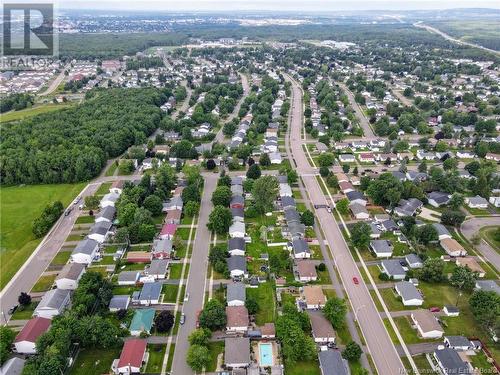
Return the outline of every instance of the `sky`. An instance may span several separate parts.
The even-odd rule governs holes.
[[[394,0],[292,0],[180,0],[174,1],[170,0],[58,0],[59,8],[74,9],[105,9],[136,10],[189,11],[228,11],[235,10],[266,11],[295,11],[322,12],[348,10],[413,10],[436,9],[463,8],[500,8],[500,1],[496,0]]]

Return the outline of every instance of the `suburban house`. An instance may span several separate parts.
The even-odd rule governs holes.
[[[113,182],[109,190],[111,194],[112,193],[120,195],[123,191],[124,181],[122,180],[117,180]]]
[[[236,255],[228,258],[227,257],[227,261],[228,269],[232,278],[248,277],[247,271],[247,267],[246,258],[243,256]]]
[[[406,306],[421,306],[424,300],[421,294],[415,286],[411,283],[407,281],[400,281],[395,284],[395,290],[397,294],[401,297],[403,305]]]
[[[498,294],[500,294],[500,288],[495,280],[478,280],[477,282],[476,280],[475,288],[479,290],[489,291],[493,291],[497,293]]]
[[[354,217],[359,220],[364,220],[369,219],[370,215],[368,211],[364,205],[355,202],[348,205]]]
[[[465,203],[471,208],[486,209],[488,206],[488,200],[480,196],[476,196],[474,197],[466,197],[465,199]]]
[[[228,283],[227,286],[227,293],[226,298],[228,306],[244,306],[246,299],[246,289],[244,283]]]
[[[105,195],[104,195],[99,204],[100,208],[104,208],[108,206],[115,206],[115,204],[119,198],[120,194],[119,194],[115,192],[111,192]]]
[[[405,270],[398,259],[385,259],[387,260],[382,260],[381,263],[380,267],[382,272],[386,274],[388,276],[395,280],[402,280],[404,279],[406,275],[406,271]]]
[[[154,319],[155,314],[155,310],[151,308],[145,309],[138,309],[134,310],[134,315],[131,322],[129,329],[131,336],[139,336],[143,332],[150,334]]]
[[[316,285],[307,285],[302,288],[302,297],[305,302],[307,309],[319,309],[323,308],[326,302],[326,298],[323,292],[321,287]]]
[[[409,198],[408,200],[402,199],[399,202],[397,207],[395,207],[394,211],[396,215],[400,217],[409,216],[413,216],[423,205],[423,203],[419,200],[415,198]]]
[[[296,266],[295,266],[298,279],[298,281],[303,282],[317,281],[318,277],[316,270],[315,264],[313,261],[305,260],[299,260],[301,261],[296,261]]]
[[[139,279],[140,272],[138,271],[123,271],[118,274],[118,279],[117,281],[118,285],[135,285]]]
[[[441,239],[440,244],[441,246],[449,256],[456,257],[460,256],[464,256],[468,253],[467,252],[460,243],[458,243],[455,239],[451,238],[446,238],[442,240]]]
[[[375,254],[376,258],[387,257],[391,257],[393,252],[393,247],[392,243],[388,240],[373,240],[371,241],[370,242],[370,247]]]
[[[300,238],[296,238],[292,240],[292,245],[293,255],[295,259],[300,259],[309,258],[311,257],[311,253],[308,244],[304,239]]]
[[[456,265],[469,268],[471,271],[476,272],[479,278],[483,278],[484,277],[486,273],[485,271],[474,257],[461,257],[456,259]]]
[[[115,312],[121,310],[127,310],[131,299],[129,295],[114,295],[111,299],[108,307],[110,312]]]
[[[87,238],[79,242],[73,251],[70,258],[71,262],[77,263],[90,264],[98,254],[99,247],[99,243],[92,239]]]
[[[13,351],[20,354],[36,354],[36,342],[39,337],[49,329],[51,324],[51,320],[47,318],[41,317],[34,317],[28,321],[15,338],[13,344]]]
[[[405,256],[405,260],[408,265],[409,268],[414,269],[421,268],[423,267],[423,263],[422,259],[416,254],[412,253]]]
[[[243,333],[248,331],[249,319],[248,309],[244,306],[227,306],[226,309],[227,320],[226,327],[226,332],[234,332],[234,333],[238,332]]]
[[[112,370],[114,374],[128,375],[140,373],[141,367],[146,363],[148,358],[148,354],[146,351],[147,341],[142,339],[130,339],[125,342],[119,359],[114,359],[112,366]]]
[[[445,347],[453,349],[458,351],[462,351],[473,350],[475,347],[473,343],[467,338],[463,336],[446,336],[445,335],[444,340]]]
[[[236,208],[231,208],[231,212],[233,221],[244,221],[244,209],[240,207]]]
[[[227,368],[245,368],[249,366],[251,362],[250,355],[250,341],[248,337],[237,337],[233,338],[225,338],[225,343],[224,362]]]
[[[102,221],[109,222],[113,222],[115,216],[116,210],[114,206],[107,206],[100,210],[100,211],[95,217],[95,222],[97,223]]]
[[[446,348],[442,349],[438,349],[434,351],[433,356],[441,373],[444,375],[459,374],[472,374],[473,372],[471,366],[460,357],[458,353],[454,350],[450,348]]]
[[[334,330],[329,320],[325,317],[321,311],[308,311],[309,316],[312,330],[312,334],[315,342],[319,344],[334,343],[336,335]]]
[[[342,356],[340,350],[333,350],[329,349],[329,350],[320,351],[318,354],[320,366],[321,374],[324,375],[350,375],[350,371],[348,363]]]
[[[108,237],[112,232],[111,231],[112,223],[109,221],[99,221],[94,224],[91,228],[88,235],[88,238],[96,241],[101,244],[105,242]]]
[[[440,207],[440,206],[448,204],[449,201],[451,196],[449,194],[442,192],[433,191],[427,195],[428,201],[429,204],[434,207]]]
[[[154,282],[150,283],[145,283],[142,288],[138,296],[138,300],[141,305],[146,305],[159,304],[159,301],[162,288],[162,284],[158,282]]]
[[[436,318],[433,313],[426,309],[419,309],[411,312],[411,318],[417,330],[420,337],[430,339],[434,339],[441,338],[444,333],[444,330],[441,326]]]
[[[352,191],[355,191],[354,186],[348,181],[342,181],[338,183],[339,187],[343,194],[345,194]]]
[[[450,233],[444,225],[440,223],[433,223],[432,225],[436,230],[438,233],[438,239],[441,240],[445,239],[446,238],[450,238],[452,237]]]
[[[149,276],[153,277],[156,280],[165,279],[167,271],[169,264],[169,260],[165,259],[153,259],[150,264],[145,270],[145,273]]]
[[[165,220],[165,223],[176,224],[180,224],[182,215],[182,210],[178,209],[168,210]]]
[[[229,236],[232,238],[244,238],[245,236],[245,223],[240,221],[234,221],[232,225],[230,226],[229,231]]]
[[[490,204],[491,204],[495,207],[499,208],[500,206],[500,197],[498,196],[493,196],[489,198],[489,200]]]
[[[367,202],[368,202],[367,199],[362,192],[356,191],[352,191],[345,194],[350,203],[357,203],[361,205],[366,206]]]
[[[244,238],[238,237],[234,237],[236,238],[230,238],[228,241],[228,251],[231,256],[239,255],[244,257],[245,253],[245,242]]]
[[[296,209],[296,202],[294,198],[292,197],[286,196],[280,197],[281,199],[281,206],[283,210],[292,209]]]
[[[230,202],[230,208],[244,208],[244,200],[243,196],[239,195],[233,195]]]
[[[33,316],[46,318],[51,320],[54,316],[59,315],[67,308],[70,302],[70,297],[71,291],[62,289],[51,289],[44,295],[34,311]]]
[[[151,250],[151,255],[153,259],[167,259],[171,258],[173,250],[173,246],[172,241],[173,240],[166,238],[162,239],[157,239],[153,241],[152,252]]]
[[[65,289],[74,290],[77,288],[79,280],[85,272],[86,265],[82,263],[67,263],[59,273],[55,280],[56,285],[58,289]]]
[[[168,223],[163,225],[159,235],[160,240],[161,239],[165,239],[172,240],[175,234],[177,229],[177,225],[176,224]]]

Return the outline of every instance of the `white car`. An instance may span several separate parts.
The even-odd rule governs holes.
[[[184,298],[184,302],[187,302],[189,299],[189,293],[186,293]]]

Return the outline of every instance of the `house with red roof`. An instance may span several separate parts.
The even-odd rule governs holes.
[[[22,354],[35,354],[36,352],[35,342],[43,333],[47,332],[51,324],[51,320],[46,318],[40,317],[36,317],[31,319],[30,319],[16,337],[13,344],[15,352]]]
[[[159,234],[160,239],[173,239],[174,236],[176,232],[177,226],[176,224],[171,223],[168,223],[164,224],[160,232],[160,236]]]
[[[112,368],[113,373],[118,374],[126,375],[135,373],[139,373],[142,366],[146,363],[148,358],[148,354],[146,351],[146,347],[147,345],[146,340],[140,339],[133,339],[125,341],[119,360],[118,358],[113,361]]]

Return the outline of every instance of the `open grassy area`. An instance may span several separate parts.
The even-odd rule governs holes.
[[[146,373],[161,373],[161,369],[166,349],[166,345],[162,344],[149,344],[147,348],[149,353],[149,357],[148,362],[146,368]]]
[[[422,374],[436,374],[432,369],[427,359],[425,354],[421,354],[423,355],[413,356],[413,359],[417,367]]]
[[[166,371],[170,371],[172,366],[173,358],[175,350],[175,343],[172,343],[170,347],[168,360],[167,362],[167,366]]]
[[[37,185],[26,186],[4,187],[0,189],[0,210],[2,213],[0,220],[0,226],[1,230],[0,239],[1,246],[0,251],[1,260],[0,265],[0,286],[2,289],[31,254],[41,240],[34,237],[31,231],[31,226],[34,219],[39,216],[47,204],[59,200],[66,206],[75,198],[82,189],[84,184]]]
[[[53,259],[51,263],[52,266],[57,265],[59,266],[64,265],[67,263],[71,255],[71,251],[59,251]]]
[[[182,268],[183,264],[181,263],[173,263],[175,264],[171,264],[170,267],[169,279],[180,279],[182,271]]]
[[[115,173],[118,167],[118,164],[115,162],[108,167],[108,168],[105,173],[105,176],[113,176]]]
[[[80,351],[70,372],[71,375],[77,375],[100,374],[107,373],[110,371],[111,365],[114,359],[119,358],[121,348],[111,348],[109,349],[84,349]]]
[[[491,227],[484,227],[480,229],[480,233],[481,237],[485,239],[489,244],[493,246],[493,248],[500,249],[500,237],[499,237],[495,235],[499,230],[499,228],[494,226],[489,226]]]
[[[66,108],[73,106],[71,103],[60,104],[56,104],[50,103],[52,104],[46,104],[33,106],[33,107],[17,111],[12,111],[2,114],[0,121],[0,123],[4,123],[12,121],[16,121],[35,116],[36,115]]]
[[[83,215],[77,218],[75,224],[93,224],[95,220],[95,216]]]
[[[34,292],[42,292],[47,291],[50,289],[54,282],[57,275],[53,274],[55,275],[51,275],[41,276],[33,287],[31,291]]]
[[[311,361],[305,361],[297,362],[292,365],[285,364],[285,373],[288,375],[320,375],[321,373],[319,366],[319,362],[315,360]]]
[[[255,317],[256,323],[259,326],[269,322],[274,322],[275,318],[275,310],[274,291],[271,283],[269,282],[264,283],[260,284],[258,288],[247,288],[247,297],[253,297],[258,303],[259,309]]]
[[[215,372],[216,370],[217,362],[217,358],[219,354],[224,352],[224,349],[225,345],[224,341],[217,341],[215,342],[210,342],[208,346],[210,354],[211,359],[210,363],[206,369],[207,372]]]
[[[163,298],[163,302],[170,302],[172,303],[176,302],[176,299],[179,287],[178,285],[172,285],[164,284],[162,288]]]
[[[112,184],[111,182],[104,182],[106,183],[102,183],[96,192],[95,195],[104,195],[110,192],[109,191],[109,190]]]
[[[11,319],[14,320],[26,320],[30,319],[35,309],[38,304],[38,302],[32,302],[30,305],[26,306],[19,306],[18,308],[12,316]]]
[[[404,316],[402,317],[394,317],[393,319],[399,331],[402,336],[404,341],[407,345],[410,344],[415,344],[423,342],[431,342],[436,340],[423,339],[419,338],[417,334],[417,330],[411,327],[411,318],[408,316]],[[384,323],[390,335],[393,342],[399,345],[399,341],[396,336],[388,319],[383,319]]]

